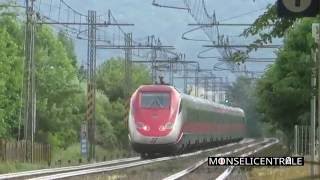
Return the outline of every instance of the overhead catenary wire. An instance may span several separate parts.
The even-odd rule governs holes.
[[[265,9],[265,7],[246,12],[233,16],[222,19],[218,21],[216,17],[214,12],[213,15],[209,15],[208,11],[206,7],[205,0],[183,0],[183,4],[187,7],[189,13],[196,22],[196,24],[188,24],[191,25],[196,25],[197,27],[187,31],[182,34],[182,39],[186,40],[202,42],[210,42],[215,49],[217,49],[221,56],[219,60],[224,62],[229,68],[234,69],[240,68],[241,64],[235,64],[234,61],[229,61],[232,59],[234,52],[239,52],[248,53],[247,48],[250,46],[242,45],[237,46],[230,44],[230,37],[225,35],[221,35],[219,30],[219,26],[250,26],[253,24],[245,23],[220,23],[223,22],[228,21],[250,15],[251,14],[259,12]],[[197,31],[198,30],[203,30],[208,39],[202,39],[189,37],[190,33]],[[202,56],[203,52],[199,52],[198,57],[201,59],[212,58],[212,56]],[[277,48],[281,46],[268,45],[263,47],[255,47],[258,48]],[[258,60],[248,58],[246,58],[247,62],[258,62]],[[263,62],[272,62],[267,60],[263,60]],[[213,34],[217,35],[214,38]],[[274,26],[271,23],[270,26]],[[241,38],[240,36],[235,38]]]

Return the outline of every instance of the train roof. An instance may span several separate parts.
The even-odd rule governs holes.
[[[143,88],[144,91],[151,91],[156,89],[162,91],[171,91],[172,89],[176,89],[172,86],[164,85],[160,85],[154,84],[156,85],[142,85],[137,89],[139,90]]]
[[[232,114],[244,116],[244,112],[241,108],[229,106],[225,105],[205,99],[198,97],[193,96],[186,94],[180,92],[181,96],[183,96],[184,97],[200,103],[202,104],[206,104],[210,106],[212,106],[217,109],[218,109],[223,112],[228,112]]]

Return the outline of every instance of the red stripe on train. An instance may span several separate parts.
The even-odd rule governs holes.
[[[185,123],[182,128],[183,132],[204,133],[213,132],[223,133],[228,132],[243,132],[245,128],[245,125],[241,123],[233,124],[228,124],[212,123],[194,122],[188,122],[190,123]]]

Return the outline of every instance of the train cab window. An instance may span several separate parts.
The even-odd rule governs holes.
[[[141,107],[144,108],[169,108],[170,102],[170,95],[169,93],[161,92],[142,92],[141,95]]]

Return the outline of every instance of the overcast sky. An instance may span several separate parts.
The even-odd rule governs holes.
[[[204,49],[201,45],[208,45],[208,42],[198,42],[182,40],[181,35],[192,28],[188,23],[196,23],[187,11],[157,7],[152,5],[152,0],[67,0],[63,0],[76,10],[86,14],[88,10],[96,10],[98,15],[106,13],[109,8],[120,23],[133,23],[134,27],[124,27],[125,32],[133,32],[133,39],[138,39],[150,35],[154,35],[160,38],[165,45],[172,45],[176,48],[175,51],[181,53],[185,53],[188,60],[195,60],[200,62],[203,68],[212,68],[217,61],[216,59],[197,59],[198,53]],[[210,14],[215,12],[217,19],[220,23],[251,23],[266,10],[267,5],[276,1],[274,0],[206,0],[206,7]],[[243,31],[245,27],[234,27],[220,27],[220,33],[231,37],[231,44],[246,44],[253,41],[254,37],[247,39],[236,37]],[[98,64],[102,62],[111,56],[123,56],[123,52],[118,50],[98,50],[97,55]],[[76,49],[79,60],[85,62],[87,50],[87,41],[76,40]],[[275,57],[273,48],[268,50],[264,49],[252,54],[251,57],[261,57],[266,58]],[[263,71],[268,63],[247,63],[248,70],[257,71]],[[183,0],[155,0],[160,4],[169,4],[179,6],[183,6]],[[206,39],[204,32],[200,30],[187,35],[190,37]],[[234,79],[234,75],[227,71],[215,72],[219,76],[229,76],[230,79]],[[217,50],[215,49],[205,54],[207,56],[220,56]],[[36,2],[44,4],[54,2],[60,2],[57,0],[37,0]],[[47,10],[42,9],[42,11],[49,11]],[[280,40],[277,44],[281,44]]]
[[[97,11],[97,14],[101,14],[107,12],[108,9],[111,9],[114,15],[118,20],[119,22],[130,23],[134,23],[135,27],[123,28],[129,32],[133,32],[134,39],[153,34],[160,38],[164,44],[175,46],[177,52],[185,53],[188,60],[197,60],[197,54],[203,49],[202,45],[209,44],[205,42],[195,42],[183,40],[181,38],[181,34],[192,28],[186,24],[195,22],[187,11],[181,10],[162,8],[152,6],[152,0],[81,0],[81,4],[78,0],[66,0],[66,2],[76,9],[84,13],[89,9]],[[251,23],[260,15],[264,12],[267,5],[274,2],[276,0],[256,0],[255,2],[252,0],[206,0],[208,12],[211,13],[215,11],[218,21],[222,23]],[[234,36],[238,35],[243,31],[244,27],[221,27],[220,31],[230,36]],[[249,70],[260,71],[264,71],[266,63],[248,63],[247,66]],[[251,55],[257,57],[274,57],[273,50],[259,50],[261,51]],[[157,0],[157,3],[177,5],[183,6],[183,0]],[[204,67],[213,66],[217,61],[214,59],[210,59],[206,60],[199,60]],[[249,42],[253,39],[245,40],[242,38],[232,38],[233,43],[237,44],[241,44],[241,42]],[[201,37],[205,38],[203,31],[199,30],[189,35],[193,37]],[[101,52],[105,50],[100,50],[98,53],[98,60],[102,62],[105,58],[105,53]],[[218,50],[213,50],[205,54],[209,56],[219,56]],[[78,50],[82,47],[77,47],[78,51],[82,52],[81,58],[86,59],[86,51]],[[217,72],[217,74],[227,75],[230,72]],[[114,54],[114,52],[110,52],[109,54]]]

